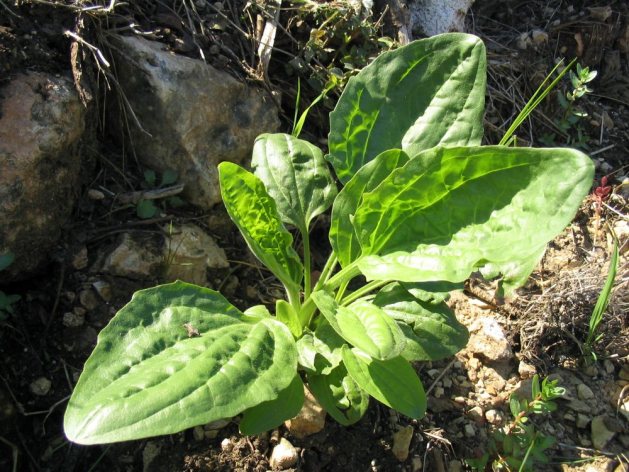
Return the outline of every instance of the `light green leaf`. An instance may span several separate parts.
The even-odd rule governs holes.
[[[252,435],[259,434],[277,427],[285,421],[294,417],[300,412],[304,402],[304,386],[300,376],[297,374],[294,379],[287,388],[278,393],[278,397],[272,400],[261,403],[245,411],[239,424],[240,432],[245,435]]]
[[[323,320],[313,333],[304,334],[297,342],[298,358],[299,365],[307,370],[320,374],[328,374],[342,362],[341,348],[345,342],[327,322]]]
[[[82,444],[108,443],[174,433],[196,425],[234,416],[260,403],[275,399],[294,379],[297,367],[297,354],[292,334],[282,323],[269,319],[252,322],[217,292],[181,282],[170,284],[136,292],[130,303],[123,308],[100,333],[96,348],[86,363],[66,410],[64,424],[66,436],[72,441]]]
[[[244,315],[254,318],[261,319],[266,318],[270,318],[271,314],[268,309],[265,305],[255,305],[250,307],[244,311]]]
[[[276,300],[276,316],[278,320],[286,325],[296,339],[300,337],[302,333],[302,328],[297,314],[293,308],[289,303],[284,300]]]
[[[383,152],[372,161],[363,166],[351,179],[339,193],[333,204],[329,236],[332,247],[342,267],[345,267],[359,257],[361,253],[360,245],[354,231],[352,220],[361,200],[363,193],[372,191],[378,185],[396,168],[405,164],[410,159],[403,151],[395,149]]]
[[[339,307],[336,316],[341,335],[347,342],[356,347],[375,359],[385,360],[397,357],[403,350],[406,344],[405,338],[397,323],[377,306],[365,300],[360,300],[347,307]]]
[[[283,222],[295,226],[305,237],[312,219],[327,210],[332,204],[337,192],[336,186],[320,149],[310,143],[287,134],[262,134],[256,139],[253,150],[252,167],[256,176],[264,183],[269,194],[276,202],[278,211]]]
[[[376,296],[372,303],[380,307],[386,314],[399,323],[400,327],[406,338],[406,344],[401,356],[408,360],[415,361],[438,360],[453,355],[465,347],[469,338],[469,334],[465,326],[458,322],[454,314],[445,303],[426,302],[417,298],[401,284],[395,283],[382,289]]]
[[[384,361],[373,359],[356,348],[350,349],[346,346],[342,350],[344,364],[349,374],[362,389],[382,403],[412,418],[418,419],[424,416],[427,403],[426,396],[421,382],[409,362],[402,358],[398,357]]]
[[[341,328],[340,328],[336,317],[339,306],[331,292],[327,290],[319,290],[312,293],[311,297],[317,307],[326,320],[334,330],[341,336]]]
[[[369,396],[365,391],[361,389],[348,373],[343,365],[340,365],[327,375],[308,374],[307,378],[310,389],[326,412],[342,425],[347,426],[355,423],[363,417],[368,407],[369,401]]]
[[[436,148],[423,152],[402,167],[397,169],[372,192],[364,196],[354,218],[354,225],[364,256],[357,265],[368,280],[397,280],[405,282],[441,281],[462,282],[476,269],[490,275],[502,274],[510,289],[523,281],[541,256],[543,247],[570,223],[591,185],[594,169],[590,158],[579,151],[568,149],[539,149],[491,146],[459,148]]]
[[[339,179],[345,183],[364,165],[386,149],[401,148],[411,156],[438,145],[461,146],[480,144],[483,132],[484,99],[486,82],[486,67],[485,48],[481,40],[475,36],[458,33],[449,33],[417,41],[393,51],[384,53],[349,81],[335,109],[330,116],[329,153],[328,158],[333,165]]]
[[[239,166],[229,162],[223,162],[218,166],[222,197],[226,208],[231,218],[238,227],[252,252],[287,286],[294,287],[298,286],[303,276],[303,269],[298,255],[292,247],[293,237],[282,224],[274,201],[268,194],[262,181],[255,176]]]

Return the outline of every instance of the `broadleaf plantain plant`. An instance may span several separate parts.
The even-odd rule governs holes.
[[[426,409],[426,394],[410,361],[434,360],[454,354],[466,344],[468,335],[443,300],[473,272],[500,278],[506,293],[523,284],[543,253],[546,244],[572,220],[593,179],[593,165],[587,156],[576,150],[481,146],[486,74],[484,43],[472,35],[453,33],[421,40],[382,55],[349,82],[331,116],[328,160],[344,186],[339,193],[320,148],[286,134],[264,134],[257,139],[253,153],[253,173],[227,161],[218,166],[223,203],[253,253],[283,284],[288,298],[277,301],[275,315],[262,305],[241,312],[216,291],[179,282],[139,291],[104,328],[69,401],[64,425],[67,438],[82,444],[106,443],[172,433],[214,420],[241,415],[240,428],[245,435],[269,430],[296,414],[303,404],[304,382],[332,417],[345,426],[356,422],[365,414],[370,396],[412,418],[422,418]],[[312,219],[332,207],[330,238],[333,251],[316,284],[311,281],[309,226]],[[297,228],[303,242],[303,260],[298,253],[287,225]],[[349,292],[350,282],[363,275],[366,283]]]

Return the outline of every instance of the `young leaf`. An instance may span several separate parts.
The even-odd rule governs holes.
[[[276,202],[278,211],[283,222],[295,226],[306,237],[311,220],[316,216],[326,211],[332,204],[337,192],[336,186],[320,149],[308,142],[286,134],[262,134],[256,139],[253,151],[252,166],[254,173],[264,184],[269,194]]]
[[[141,199],[137,204],[136,209],[136,213],[139,218],[144,219],[148,219],[154,217],[158,213],[159,209],[152,200],[147,200]]]
[[[252,435],[259,434],[277,427],[285,421],[294,417],[300,412],[304,402],[304,385],[298,373],[288,387],[280,392],[277,398],[259,404],[245,411],[239,424],[240,432],[245,435]]]
[[[344,365],[350,375],[362,389],[382,403],[412,418],[418,419],[424,416],[426,409],[427,399],[421,382],[410,364],[401,357],[398,357],[384,361],[373,359],[355,348],[351,349],[344,345],[342,353]]]
[[[344,184],[364,165],[386,149],[401,148],[411,156],[440,144],[452,146],[479,145],[482,137],[486,75],[485,47],[479,38],[467,34],[451,33],[420,40],[380,56],[349,81],[330,117],[329,158],[339,178]]]
[[[281,299],[276,301],[276,315],[277,319],[286,325],[296,339],[300,337],[302,333],[302,328],[298,317],[295,311],[291,305],[284,300]]]
[[[327,375],[342,362],[341,348],[346,343],[329,324],[325,321],[318,325],[315,332],[304,334],[296,343],[298,354],[298,361],[299,365],[309,371],[319,374]]]
[[[339,333],[347,342],[363,351],[371,357],[384,361],[399,356],[406,344],[405,338],[400,328],[394,320],[388,316],[377,306],[367,301],[360,300],[347,307],[339,307],[337,311],[337,320],[340,331]]]
[[[351,179],[339,193],[333,204],[329,236],[332,247],[342,267],[345,267],[359,257],[361,253],[360,245],[354,231],[352,220],[364,193],[372,191],[378,185],[395,169],[405,164],[409,159],[405,153],[397,148],[383,152],[372,161],[363,166]]]
[[[65,433],[70,440],[82,444],[108,443],[174,433],[190,427],[220,419],[232,417],[258,404],[275,399],[294,380],[297,366],[297,354],[293,337],[285,325],[271,319],[256,321],[244,315],[217,292],[181,282],[165,285],[137,292],[100,333],[96,347],[86,364],[68,405],[64,420]]]
[[[345,426],[353,424],[360,420],[364,415],[367,409],[369,402],[369,396],[365,391],[361,389],[348,373],[344,366],[341,365],[336,368],[328,375],[308,374],[308,384],[313,394],[317,399],[326,411],[331,416],[339,423]]]
[[[469,334],[465,326],[458,322],[454,314],[444,302],[438,304],[425,302],[415,297],[400,284],[394,283],[383,288],[376,296],[372,303],[380,307],[389,316],[399,322],[401,328],[406,340],[406,345],[401,354],[406,360],[438,360],[455,354],[465,346],[469,338]]]
[[[397,169],[372,192],[364,195],[353,221],[364,256],[357,265],[368,280],[399,280],[405,282],[418,282],[434,280],[457,282],[464,280],[474,271],[479,269],[488,277],[503,273],[508,290],[523,281],[541,256],[545,245],[570,223],[591,185],[594,169],[591,159],[579,151],[568,149],[509,148],[501,146],[459,148],[435,148],[420,154],[402,167]]]
[[[226,208],[231,218],[238,227],[252,252],[286,285],[294,287],[299,284],[303,275],[302,266],[298,255],[292,247],[293,237],[282,224],[274,201],[267,192],[262,181],[255,176],[239,166],[229,162],[223,162],[218,166],[222,197]]]

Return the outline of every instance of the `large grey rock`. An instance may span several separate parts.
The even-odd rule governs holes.
[[[115,59],[119,83],[126,99],[142,128],[138,127],[132,115],[127,113],[130,134],[136,154],[144,165],[156,171],[175,170],[179,175],[179,181],[185,184],[184,196],[191,202],[206,209],[221,201],[216,165],[224,160],[241,163],[250,157],[255,138],[261,133],[275,131],[279,125],[277,110],[270,97],[257,88],[251,87],[199,60],[173,54],[165,50],[163,44],[136,37],[118,37]],[[122,137],[121,118],[112,114],[110,124]]]
[[[62,227],[70,215],[78,189],[80,162],[76,147],[85,129],[85,110],[70,80],[40,73],[31,72],[25,75],[19,75],[0,91],[0,254],[11,252],[16,256],[13,264],[0,273],[0,281],[15,280],[28,276],[43,263],[60,236]]]

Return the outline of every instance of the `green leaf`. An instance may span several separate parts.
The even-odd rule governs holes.
[[[327,290],[319,290],[312,293],[311,297],[317,307],[326,320],[334,330],[341,336],[341,329],[339,326],[337,319],[337,312],[339,308],[339,305],[334,298],[333,294]]]
[[[352,220],[364,193],[372,191],[378,185],[395,169],[405,164],[410,159],[402,150],[393,149],[383,152],[372,161],[363,166],[351,179],[339,193],[333,204],[329,236],[332,247],[342,267],[345,267],[359,257],[361,253],[360,245],[354,231]]]
[[[418,419],[424,416],[427,403],[426,396],[421,382],[409,362],[402,358],[398,357],[384,361],[373,359],[355,348],[351,350],[345,345],[342,352],[344,365],[350,375],[362,389],[382,403],[412,418]]]
[[[159,209],[152,200],[145,200],[141,199],[137,204],[136,209],[136,213],[139,218],[144,219],[148,219],[153,217],[158,213]]]
[[[543,252],[546,243],[551,240],[570,223],[591,185],[594,169],[591,159],[581,152],[570,149],[539,149],[491,146],[460,148],[435,148],[420,154],[386,178],[375,190],[364,195],[353,222],[364,256],[357,265],[368,280],[399,280],[405,282],[419,282],[435,280],[458,282],[465,280],[473,271],[480,270],[487,277],[494,277],[502,273],[508,290],[524,282]]]
[[[272,400],[261,403],[245,411],[239,424],[240,432],[245,435],[252,435],[259,434],[277,427],[285,421],[294,417],[300,412],[304,402],[304,386],[300,376],[297,374],[287,388],[278,393],[278,397]]]
[[[264,318],[270,318],[271,314],[268,309],[265,305],[257,305],[250,307],[243,312],[244,315],[249,316],[253,318],[263,319]]]
[[[178,174],[175,170],[168,169],[162,173],[160,184],[160,188],[161,187],[170,185],[175,184],[178,178]]]
[[[5,269],[12,264],[15,259],[15,257],[13,253],[9,252],[4,254],[0,255],[0,271]]]
[[[365,300],[360,300],[347,307],[339,307],[336,316],[341,335],[347,342],[363,351],[371,357],[381,360],[391,359],[400,355],[406,344],[405,338],[398,324],[377,306]]]
[[[293,308],[289,303],[284,300],[276,300],[276,316],[278,320],[286,325],[296,339],[300,337],[302,333],[302,328],[297,314]]]
[[[343,365],[340,365],[327,375],[308,374],[307,378],[309,387],[313,394],[326,411],[331,416],[339,423],[345,426],[353,424],[360,420],[364,415],[368,407],[369,401],[369,395],[363,390],[358,385],[348,373]]]
[[[136,292],[129,304],[123,307],[99,335],[96,347],[87,362],[70,400],[64,418],[65,433],[70,440],[82,444],[108,443],[174,433],[193,426],[236,415],[258,404],[275,399],[294,380],[297,366],[297,354],[292,334],[283,324],[271,319],[256,321],[244,315],[217,292],[181,282],[170,284]],[[191,328],[200,335],[190,334]]]
[[[400,327],[406,339],[406,345],[401,354],[406,360],[438,360],[455,354],[465,346],[469,338],[469,334],[465,326],[459,323],[451,309],[444,303],[430,303],[417,298],[401,284],[395,283],[383,288],[375,297],[373,304],[378,306],[389,316],[400,323]]]
[[[303,275],[303,268],[298,255],[292,247],[293,237],[282,224],[274,201],[267,192],[262,181],[254,175],[237,165],[229,162],[223,162],[218,166],[222,197],[226,208],[231,218],[238,227],[252,252],[287,286],[294,287],[298,286]]]
[[[298,359],[299,365],[308,370],[315,373],[327,375],[342,362],[341,349],[345,342],[330,325],[325,319],[316,329],[314,333],[309,333],[305,334],[297,341]]]
[[[320,149],[308,142],[286,134],[262,134],[256,139],[253,150],[252,167],[256,176],[262,180],[269,194],[276,202],[278,211],[283,222],[297,227],[303,235],[307,235],[310,222],[313,218],[327,210],[332,204],[337,192],[336,186]]]
[[[440,144],[451,146],[479,145],[483,134],[484,99],[486,82],[486,67],[485,48],[481,40],[475,36],[458,33],[449,33],[417,41],[406,46],[382,54],[349,81],[330,117],[329,154],[328,158],[333,165],[340,180],[345,183],[365,164],[387,149],[401,148],[411,156]]]
[[[147,184],[151,187],[154,187],[156,183],[156,173],[154,170],[148,169],[143,172],[144,179]]]

